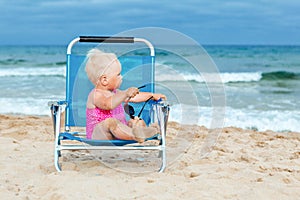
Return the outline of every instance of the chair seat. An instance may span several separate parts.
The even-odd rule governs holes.
[[[61,140],[72,140],[76,141],[83,142],[92,146],[122,146],[130,144],[137,143],[137,141],[133,140],[97,140],[89,139],[81,137],[75,136],[78,132],[74,132],[70,133],[66,132],[63,132],[59,134],[60,141]],[[146,141],[151,140],[158,140],[158,139],[160,135],[158,134],[146,139]]]

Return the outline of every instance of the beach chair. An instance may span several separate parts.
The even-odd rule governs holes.
[[[165,171],[166,163],[166,130],[169,111],[169,106],[163,101],[155,102],[151,101],[146,104],[141,103],[137,104],[131,104],[137,112],[144,106],[146,107],[141,115],[147,124],[157,122],[160,128],[160,133],[154,137],[148,139],[153,139],[158,140],[157,144],[149,145],[143,145],[131,140],[96,140],[86,139],[85,131],[72,131],[78,127],[85,127],[86,123],[86,101],[88,94],[94,86],[88,79],[84,70],[86,59],[86,54],[81,54],[73,53],[73,47],[78,46],[80,42],[89,45],[97,45],[105,43],[111,43],[131,45],[139,45],[143,44],[147,49],[150,55],[122,55],[118,58],[122,65],[122,73],[124,72],[130,75],[123,77],[122,88],[144,86],[140,91],[155,92],[154,75],[154,69],[155,51],[153,45],[148,41],[142,38],[126,37],[112,37],[90,36],[81,36],[71,41],[67,48],[66,77],[66,95],[64,100],[60,101],[52,101],[48,103],[50,107],[53,121],[55,141],[54,160],[55,167],[57,171],[61,171],[59,160],[63,151],[68,150],[123,150],[153,150],[157,151],[161,161],[159,172]],[[65,120],[64,125],[61,125],[61,114],[65,113]],[[75,141],[80,144],[68,143],[66,144],[65,141]],[[129,72],[133,71],[134,75]]]

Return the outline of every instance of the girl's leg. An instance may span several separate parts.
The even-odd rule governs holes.
[[[141,119],[137,117],[133,118],[135,119],[130,119],[128,122],[128,126],[132,128],[136,126],[138,126],[147,127],[147,126],[143,119]]]
[[[113,135],[110,132],[105,122],[106,121],[103,121],[101,122],[95,126],[95,127],[92,134],[92,139],[99,140],[110,140],[114,139]]]
[[[153,136],[158,133],[158,130],[157,129],[153,127],[149,127],[135,126],[136,127],[132,128],[133,135],[135,136],[135,140],[141,143],[142,142],[146,141],[144,140],[146,139]]]
[[[132,128],[131,128],[126,125],[122,123],[118,120],[114,118],[109,118],[104,121],[109,131],[114,137],[115,138],[125,140],[135,140],[135,136],[133,135]]]
[[[103,139],[108,140],[118,138],[118,139],[127,140],[135,140],[139,142],[143,142],[145,139],[154,135],[157,133],[157,129],[152,127],[146,127],[134,126],[134,128],[129,127],[125,125],[118,120],[113,118],[108,118],[96,126],[93,133],[93,139]]]

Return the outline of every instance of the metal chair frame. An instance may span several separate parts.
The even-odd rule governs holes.
[[[60,132],[61,126],[61,114],[65,112],[67,117],[69,113],[67,108],[69,104],[67,97],[66,96],[66,100],[60,101],[52,101],[48,103],[51,110],[51,114],[53,121],[55,141],[54,150],[54,164],[57,171],[62,171],[59,162],[59,157],[61,157],[61,152],[67,150],[154,150],[159,151],[159,155],[161,158],[161,164],[159,172],[163,172],[166,167],[166,130],[169,112],[169,105],[162,101],[157,103],[153,105],[153,109],[154,109],[157,116],[157,122],[160,127],[160,131],[161,135],[158,140],[160,140],[159,145],[144,146],[139,144],[132,146],[118,146],[114,145],[114,140],[108,141],[100,141],[99,145],[93,145],[85,144],[81,145],[69,144],[61,144],[64,139],[62,136],[63,133],[70,133],[74,136],[79,137],[84,137],[86,132],[71,132],[71,127],[65,126],[64,132]],[[73,39],[69,44],[67,48],[67,70],[69,66],[69,55],[71,55],[73,46],[79,42],[100,43],[133,43],[140,42],[144,43],[149,47],[151,56],[155,56],[155,51],[153,45],[148,41],[142,38],[126,37],[113,37],[91,36],[80,36],[80,37]],[[127,143],[133,143],[131,140]],[[152,64],[154,65],[154,59]]]

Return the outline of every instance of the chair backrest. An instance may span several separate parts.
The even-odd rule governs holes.
[[[85,70],[86,57],[85,55],[67,54],[66,75],[66,99],[67,105],[65,113],[65,127],[71,127],[75,126],[84,127],[86,124],[86,103],[88,95],[94,87],[87,77]],[[138,87],[143,85],[147,86],[143,88],[140,91],[154,92],[155,88],[154,81],[154,56],[120,56],[118,58],[122,66],[122,70],[123,82],[120,89],[125,89],[129,87]],[[148,124],[150,121],[149,107],[146,107],[143,113],[142,117]],[[136,112],[139,112],[140,108],[143,105],[141,104],[134,105]]]

